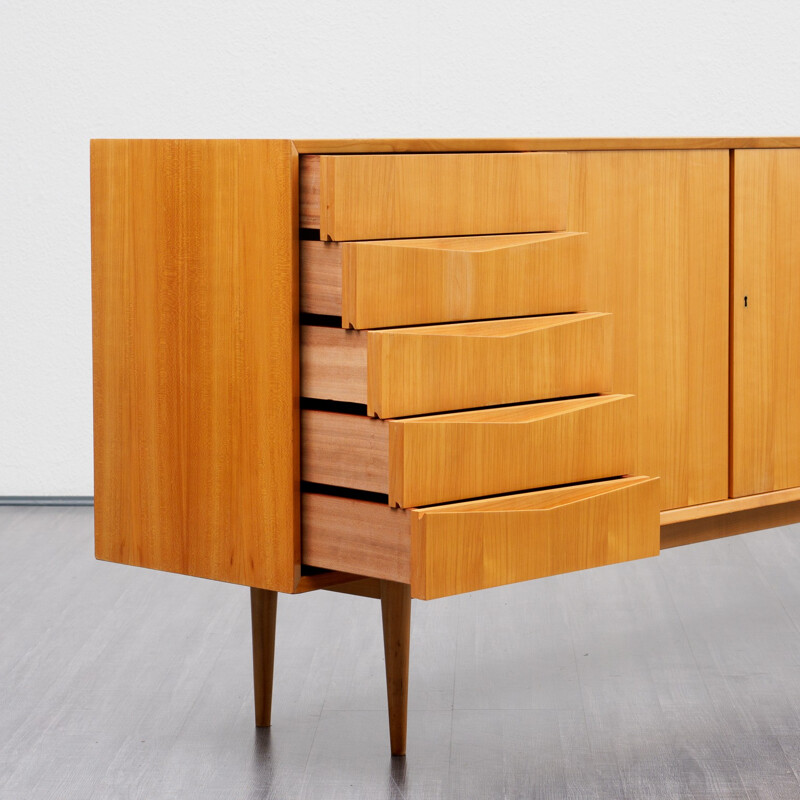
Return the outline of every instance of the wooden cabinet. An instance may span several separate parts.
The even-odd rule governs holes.
[[[733,228],[731,313],[733,342],[732,353],[731,440],[730,490],[732,498],[800,486],[800,149],[766,150],[735,150],[733,154]]]
[[[276,593],[331,589],[382,599],[392,752],[404,752],[410,597],[428,599],[656,555],[663,543],[673,545],[800,520],[800,149],[800,140],[455,140],[314,142],[117,140],[92,143],[92,248],[97,556],[104,559],[251,586],[257,725],[269,724]]]

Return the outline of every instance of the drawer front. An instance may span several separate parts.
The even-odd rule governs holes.
[[[339,241],[348,240],[471,235],[565,230],[568,196],[568,155],[564,153],[486,153],[482,154],[374,155],[319,156],[319,238]],[[313,224],[313,212],[308,201],[301,196],[305,222]]]
[[[406,508],[628,474],[634,469],[636,449],[635,397],[620,394],[388,421],[377,420],[369,417],[312,410],[302,412],[303,459],[302,478],[306,481],[387,494],[389,504]]]
[[[361,329],[585,311],[587,236],[581,233],[562,232],[492,236],[335,243],[304,241],[301,245],[301,311],[342,316],[342,326]]]
[[[304,397],[365,404],[370,414],[386,418],[609,392],[612,363],[612,315],[596,313],[586,313],[362,332],[305,325],[301,333],[301,392]]]
[[[610,391],[613,336],[611,314],[579,314],[368,332],[368,410],[381,418],[388,418],[605,392]]]
[[[389,421],[389,503],[405,508],[629,474],[636,466],[635,397],[626,394],[595,397],[394,421]]]
[[[307,564],[411,584],[413,597],[431,599],[500,585],[658,555],[660,544],[658,480],[639,476],[406,511],[377,503],[317,494],[302,495],[303,562]]]
[[[414,598],[431,599],[536,578],[658,555],[660,544],[659,504],[657,493],[658,479],[632,478],[606,484],[592,484],[417,511],[412,514],[411,537],[411,587]]]

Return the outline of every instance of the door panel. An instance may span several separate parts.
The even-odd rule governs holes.
[[[589,251],[587,307],[613,313],[615,328],[613,391],[637,395],[639,436],[637,472],[660,477],[661,509],[666,509],[726,499],[728,492],[728,393],[729,151],[680,151],[572,152],[568,228],[587,232]]]
[[[731,421],[731,457],[730,488],[732,497],[778,490],[800,485],[800,149],[777,150],[740,150],[734,151],[732,328],[733,339]]]

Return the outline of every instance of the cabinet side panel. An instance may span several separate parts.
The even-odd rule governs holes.
[[[800,486],[800,149],[781,150],[736,150],[734,154],[732,327],[733,337],[731,425],[731,497],[736,497]]]
[[[91,164],[96,556],[101,559],[277,590],[292,591],[299,575],[299,453],[298,224],[297,155],[289,141],[113,140],[92,142]]]
[[[574,152],[571,157],[568,229],[588,232],[589,309],[614,313],[615,339],[614,392],[636,394],[638,399],[639,452],[636,472],[660,477],[661,509],[670,509],[727,498],[728,416],[729,151],[646,151]]]

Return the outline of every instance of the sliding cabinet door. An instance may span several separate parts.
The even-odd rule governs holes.
[[[733,497],[783,489],[800,485],[800,149],[735,150],[733,160],[733,261],[731,302],[732,332],[731,467],[730,488]]]
[[[661,509],[667,509],[726,499],[728,492],[728,388],[729,150],[678,151],[572,152],[568,230],[586,231],[589,260],[588,308],[614,313],[614,390],[637,395],[638,433],[637,473],[660,477]]]

